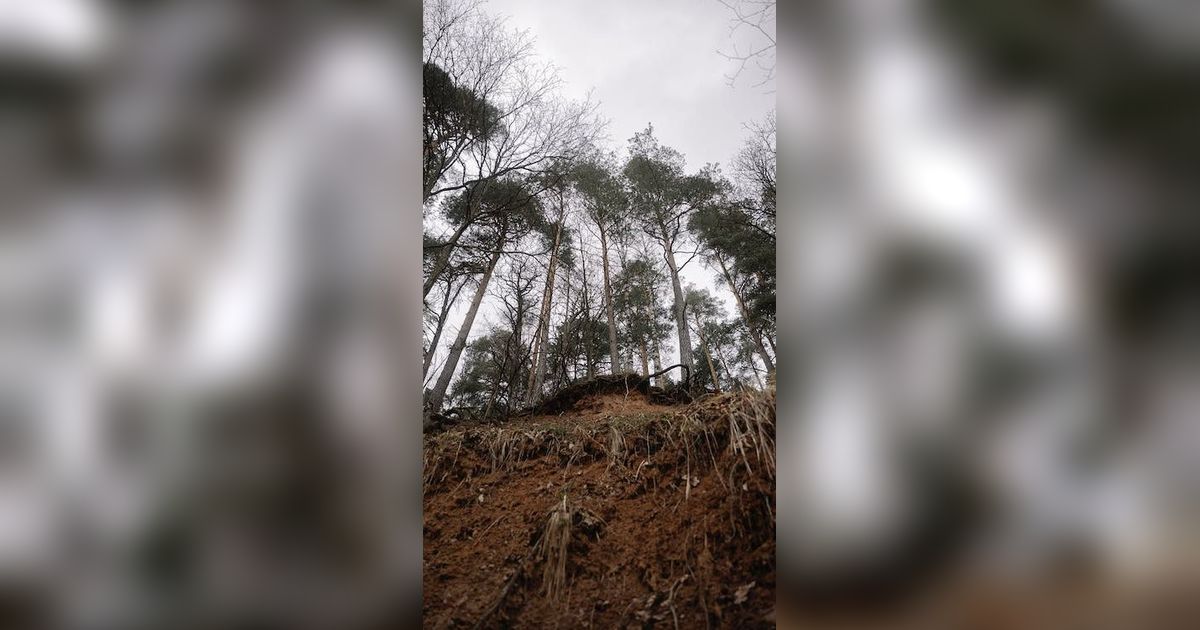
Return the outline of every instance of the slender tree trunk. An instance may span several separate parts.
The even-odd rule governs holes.
[[[644,286],[646,300],[644,310],[644,317],[651,330],[655,329],[656,319],[655,314],[657,311],[657,298],[655,294],[649,286]],[[661,371],[661,347],[660,340],[656,337],[650,339],[648,345],[650,358],[654,367],[654,373]],[[659,386],[663,380],[663,376],[661,375],[649,380],[651,385]]]
[[[642,372],[643,377],[649,376],[650,372],[649,370],[647,344],[645,340],[643,339],[640,344],[640,353]]]
[[[662,371],[661,346],[661,342],[655,339],[652,345],[653,352],[652,355],[654,370],[656,373]],[[656,376],[653,380],[655,385],[662,386],[663,382],[667,380],[667,375]]]
[[[498,243],[497,248],[489,262],[477,288],[470,307],[459,330],[455,341],[451,346],[449,355],[429,399],[429,407],[434,412],[440,411],[449,385],[468,340],[470,331],[482,301],[496,265],[501,255],[502,243]]]
[[[571,358],[572,379],[576,373],[575,347],[570,349],[571,356],[568,358],[568,345],[574,337],[574,333],[576,329],[576,322],[571,313],[571,292],[570,271],[568,268],[565,278],[565,285],[563,297],[564,311],[564,323],[559,338],[559,355],[558,360],[564,379],[566,378],[567,359]]]
[[[714,366],[714,365],[710,351],[706,343],[702,340],[702,348],[703,348],[707,364],[708,365],[713,382],[714,388],[717,393],[721,393],[721,388],[719,382],[719,378]]]
[[[750,337],[767,368],[768,372],[774,372],[776,368],[774,363],[764,348],[762,337],[759,330],[752,325],[748,310],[745,305],[742,295],[734,282],[723,257],[717,254],[716,258],[722,271],[723,276],[735,298],[744,324],[750,332]]]
[[[492,410],[499,395],[504,378],[503,371],[493,381],[489,399],[482,416],[484,420],[490,418]],[[507,365],[511,355],[514,338],[511,334],[505,343],[502,367]]]
[[[765,390],[765,385],[759,373],[758,368],[751,360],[751,370],[754,375],[756,381],[760,390]]]
[[[583,350],[585,363],[585,374],[588,379],[594,378],[596,374],[595,362],[591,340],[592,323],[590,319],[590,306],[588,302],[588,298],[585,291],[583,298],[583,304],[581,314],[581,325],[577,325],[578,335],[583,346]]]
[[[623,239],[618,238],[614,243],[618,258],[622,269],[627,268],[628,263],[627,250],[627,246]],[[633,374],[635,366],[635,348],[631,344],[626,350],[624,357],[624,372]],[[611,296],[611,287],[609,292]]]
[[[670,271],[672,287],[675,300],[673,307],[677,330],[679,346],[680,363],[686,366],[689,372],[693,369],[693,361],[690,336],[686,319],[686,312],[683,292],[679,277],[679,270],[673,252],[673,246],[664,229],[663,234],[664,253]]]
[[[506,414],[511,411],[513,401],[517,394],[514,390],[520,374],[521,370],[523,344],[522,331],[524,316],[524,294],[518,294],[518,306],[514,324],[512,349],[506,358],[506,371],[507,389],[505,403]],[[520,277],[518,277],[518,290]]]
[[[563,219],[565,211],[560,194],[559,203],[559,213],[543,297],[543,301],[539,320],[538,333],[535,339],[537,351],[532,359],[531,371],[527,396],[527,404],[534,404],[540,397],[544,376],[546,355],[548,350],[549,324],[555,277],[558,259]]]
[[[543,314],[534,340],[536,351],[531,357],[531,365],[527,388],[527,404],[534,404],[540,397],[543,384],[547,356],[548,352],[550,305],[552,298],[552,287],[547,287],[544,296],[544,303]]]
[[[618,369],[619,359],[619,352],[612,291],[610,279],[610,272],[607,237],[606,232],[602,225],[598,223],[599,232],[602,250],[602,261],[605,305],[607,318],[611,363],[609,373],[616,374]]]
[[[697,334],[699,335],[702,347],[714,386],[716,392],[721,394],[721,389],[719,383],[719,378],[715,369],[708,343],[703,331],[701,323],[697,317],[694,317],[694,322],[697,328]]]
[[[731,378],[731,382],[735,382],[735,385],[740,385],[740,379],[735,378],[734,373],[730,368],[719,347],[716,347],[716,353],[719,364],[727,375]]]
[[[482,418],[485,420],[489,418],[499,392],[500,386],[500,380],[498,379],[493,382],[491,391],[488,402],[483,413]]]
[[[425,354],[423,362],[423,376],[425,376],[428,372],[437,348],[451,306],[461,291],[465,283],[459,285],[458,289],[451,292],[451,283],[447,283],[447,288],[440,311],[437,325],[427,353]]]
[[[535,330],[531,343],[529,360],[530,364],[526,380],[525,400],[527,404],[531,404],[534,398],[533,388],[536,377],[537,366],[542,336],[540,322]]]
[[[586,266],[586,254],[584,250],[583,239],[579,239],[582,299],[581,312],[582,326],[580,336],[586,364],[585,371],[587,378],[595,378],[595,367],[593,359],[591,339],[592,335],[591,307]]]
[[[430,291],[449,265],[451,257],[452,251],[463,234],[471,224],[471,221],[464,221],[462,225],[458,227],[449,240],[441,246],[433,268],[423,284],[423,297],[427,296]]]

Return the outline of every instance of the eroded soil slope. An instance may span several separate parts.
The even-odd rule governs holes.
[[[459,427],[425,437],[424,616],[425,627],[561,627],[638,628],[773,627],[775,590],[774,391],[717,395],[686,405],[663,405],[637,390],[626,393],[590,393],[557,414],[532,416],[494,425]]]

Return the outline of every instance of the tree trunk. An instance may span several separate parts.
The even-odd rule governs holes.
[[[523,345],[522,332],[524,321],[524,295],[519,293],[517,311],[513,328],[513,341],[512,348],[506,357],[506,373],[507,387],[505,403],[506,416],[512,409],[512,405],[516,396],[514,389],[519,377],[521,369]]]
[[[610,374],[616,374],[618,369],[619,355],[615,317],[611,284],[610,279],[610,270],[608,252],[607,236],[603,226],[598,223],[602,252],[602,260],[605,303],[607,318],[611,363],[610,368]]]
[[[585,372],[588,379],[594,378],[595,372],[591,343],[592,323],[590,319],[591,308],[586,265],[586,254],[584,250],[583,239],[579,239],[582,299],[581,314],[582,326],[580,336],[585,359]]]
[[[646,299],[643,305],[643,314],[644,320],[648,325],[649,329],[653,331],[657,322],[655,320],[657,301],[654,293],[649,286],[643,286]],[[654,371],[657,372],[661,369],[659,366],[661,362],[661,353],[659,341],[656,337],[644,343],[643,353],[648,353],[647,347],[652,351],[648,355],[653,361],[655,367]],[[661,380],[661,376],[650,379],[650,385],[657,385]],[[644,374],[647,376],[651,373],[648,369],[644,369]],[[644,368],[646,368],[646,360],[644,357],[643,362]]]
[[[500,380],[498,378],[493,382],[488,402],[481,417],[485,420],[489,418],[496,400],[498,396],[500,387]]]
[[[575,336],[576,320],[572,317],[570,295],[571,291],[570,270],[567,270],[565,286],[563,295],[564,313],[564,324],[559,337],[559,355],[558,360],[561,372],[566,380],[567,361],[570,357],[571,362],[572,379],[576,373],[576,348],[570,348],[571,356],[568,355],[568,346]]]
[[[673,247],[664,230],[663,232],[665,257],[670,271],[672,287],[675,301],[673,308],[678,334],[680,363],[687,367],[689,374],[693,368],[693,361],[690,336],[686,319],[684,296],[679,277],[679,270],[673,252]]]
[[[449,385],[468,340],[470,332],[472,326],[496,265],[501,255],[502,243],[497,243],[497,249],[490,260],[477,288],[470,307],[459,330],[455,341],[450,348],[450,353],[429,399],[429,407],[434,412],[440,411]]]
[[[653,361],[654,371],[656,373],[662,371],[661,348],[661,343],[657,340],[655,340],[652,345],[653,349],[652,357]],[[655,377],[653,380],[653,385],[661,386],[666,379],[666,374]]]
[[[425,280],[423,286],[423,298],[428,295],[434,285],[448,266],[451,258],[452,251],[463,234],[470,225],[471,221],[463,221],[463,224],[455,231],[450,240],[440,247],[441,250],[429,275]]]
[[[450,308],[462,289],[465,283],[459,285],[458,289],[451,293],[451,283],[447,283],[447,289],[439,315],[438,323],[428,351],[425,356],[423,362],[423,377],[427,374],[435,353],[443,331],[445,322],[448,317]]]
[[[532,359],[532,363],[526,404],[534,404],[540,397],[544,376],[546,355],[548,349],[549,323],[555,278],[559,252],[562,225],[565,211],[560,194],[559,205],[559,213],[544,292],[537,334],[535,340],[537,351]]]
[[[767,368],[768,372],[774,372],[776,368],[774,363],[764,347],[762,337],[757,328],[753,326],[742,296],[735,284],[723,258],[719,254],[716,258],[720,266],[723,275],[734,296],[745,326],[750,332],[750,337]]]
[[[614,243],[618,258],[623,269],[627,268],[628,263],[626,242],[619,238]],[[635,366],[635,349],[632,345],[626,349],[624,356],[624,372],[633,374]],[[647,373],[643,371],[643,376]]]
[[[741,383],[741,380],[735,377],[733,370],[731,370],[719,347],[717,347],[716,352],[718,363],[729,377],[736,387],[740,387]]]
[[[706,343],[702,339],[702,346],[716,393],[721,393],[721,388],[719,384],[719,378],[714,366],[710,351]]]
[[[648,354],[646,341],[643,339],[640,344],[640,353],[642,372],[642,376],[646,378],[650,374],[648,362]]]
[[[760,390],[765,390],[765,385],[758,371],[758,367],[751,362],[751,370],[754,376]]]
[[[718,376],[714,366],[710,350],[699,319],[694,317],[694,321],[697,328],[697,332],[700,338],[702,347],[714,386],[716,392],[721,393]]]

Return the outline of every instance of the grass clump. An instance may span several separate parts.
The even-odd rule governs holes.
[[[545,526],[534,548],[535,558],[542,568],[543,595],[553,599],[559,598],[566,589],[568,553],[572,539],[576,534],[588,537],[598,537],[604,523],[602,518],[570,500],[564,492],[559,503],[548,513]]]

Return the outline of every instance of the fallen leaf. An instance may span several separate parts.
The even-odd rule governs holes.
[[[753,581],[736,589],[734,603],[739,604],[744,603],[747,599],[748,592],[757,583]]]

